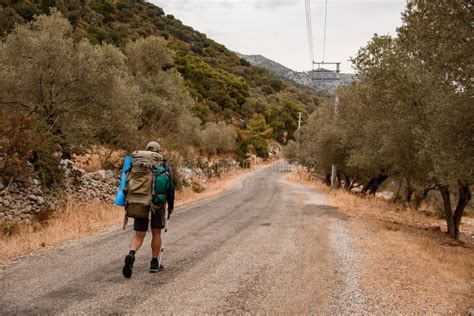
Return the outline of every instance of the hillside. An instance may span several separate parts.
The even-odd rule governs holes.
[[[339,77],[336,81],[334,78],[336,74],[334,72],[324,69],[318,69],[305,72],[298,72],[288,68],[272,60],[260,55],[246,55],[237,53],[239,56],[255,66],[266,68],[279,76],[299,85],[311,88],[318,93],[327,94],[333,93],[338,85],[349,85],[354,79],[354,74],[340,73]]]
[[[44,1],[32,0],[16,1],[11,0],[0,6],[0,33],[9,32],[15,24],[31,20],[34,15],[48,13],[53,5],[74,25],[74,38],[76,42],[85,37],[93,43],[111,43],[123,48],[128,42],[152,35],[158,35],[168,40],[168,47],[174,51],[174,65],[184,78],[191,94],[197,102],[192,111],[203,123],[222,120],[229,122],[246,121],[256,113],[265,115],[268,123],[269,104],[281,104],[285,99],[295,102],[291,116],[295,117],[297,111],[311,112],[318,103],[318,99],[310,92],[283,82],[276,76],[270,72],[261,68],[254,67],[220,44],[181,22],[172,15],[166,15],[162,9],[145,1],[120,0],[116,1]],[[267,110],[257,109],[255,105],[256,100],[266,103]],[[294,124],[285,121],[284,125],[293,127],[286,131],[290,136],[295,130]]]

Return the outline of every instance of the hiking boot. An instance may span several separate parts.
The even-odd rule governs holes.
[[[155,273],[159,271],[160,270],[160,266],[158,260],[154,259],[152,259],[150,263],[150,273]]]
[[[131,278],[132,274],[132,272],[133,264],[135,260],[135,256],[132,254],[128,254],[125,258],[125,264],[123,268],[123,273],[124,277],[129,278]]]

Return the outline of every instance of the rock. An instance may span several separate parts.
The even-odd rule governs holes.
[[[25,207],[22,212],[26,213],[30,213],[33,209],[33,208],[30,204],[29,206]]]
[[[34,185],[38,186],[40,183],[41,182],[37,179],[34,179],[33,182]]]
[[[1,220],[6,216],[5,213],[1,212],[0,213],[0,220]]]
[[[34,195],[30,195],[29,194],[28,199],[32,201],[37,201],[38,197]]]
[[[9,207],[10,206],[10,202],[8,200],[4,200],[3,203],[3,204],[5,207]]]
[[[8,215],[5,217],[6,221],[12,221],[13,219],[12,215],[8,214],[10,215]]]
[[[37,196],[36,204],[39,205],[43,205],[45,203],[45,199],[44,198],[39,196],[38,198]]]

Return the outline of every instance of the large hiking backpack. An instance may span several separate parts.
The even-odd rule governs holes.
[[[139,218],[147,218],[150,210],[153,203],[162,202],[166,201],[166,191],[169,185],[169,177],[163,165],[163,156],[157,153],[149,151],[135,151],[132,155],[132,164],[130,172],[127,177],[126,188],[126,211],[128,217]]]

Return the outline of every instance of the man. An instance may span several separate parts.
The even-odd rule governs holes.
[[[172,171],[166,160],[163,160],[164,167],[169,175],[170,184],[166,195],[166,204],[165,203],[156,204],[152,206],[151,218],[134,218],[134,234],[130,246],[129,254],[125,258],[125,264],[123,268],[123,274],[126,278],[130,278],[132,274],[133,264],[135,260],[135,254],[142,245],[149,226],[151,226],[152,238],[151,244],[152,252],[152,259],[150,263],[150,272],[154,273],[164,268],[158,261],[158,259],[161,249],[161,230],[166,226],[166,205],[168,203],[168,219],[174,208],[174,197],[175,191],[172,179]],[[147,144],[146,151],[151,151],[157,153],[159,153],[161,149],[159,143],[153,141]]]

